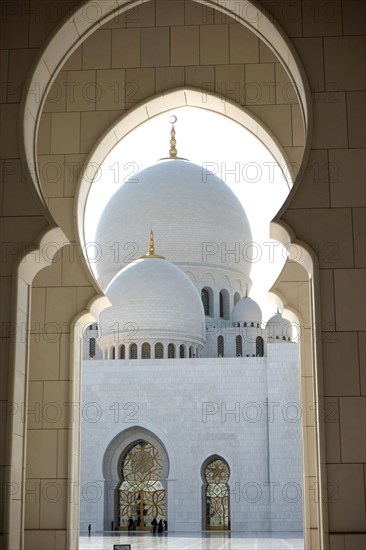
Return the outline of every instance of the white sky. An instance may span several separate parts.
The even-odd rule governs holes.
[[[258,254],[258,261],[253,264],[251,274],[253,286],[249,296],[258,301],[262,309],[264,321],[275,312],[275,306],[268,303],[267,293],[279,274],[286,258],[286,252],[281,245],[269,240],[269,223],[282,205],[289,192],[289,186],[270,152],[255,136],[238,124],[222,115],[198,108],[184,107],[154,117],[131,132],[112,150],[105,160],[89,193],[85,213],[85,234],[86,242],[93,242],[98,221],[108,201],[121,185],[140,170],[155,163],[158,159],[169,156],[170,125],[169,117],[174,114],[178,119],[175,124],[178,155],[212,171],[230,186],[241,202],[250,222],[255,249]]]

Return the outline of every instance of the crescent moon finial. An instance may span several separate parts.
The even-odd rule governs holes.
[[[175,130],[174,125],[177,121],[177,117],[175,115],[171,115],[173,116],[170,116],[169,121],[172,125],[170,136],[171,136],[170,143],[169,157],[172,158],[176,158],[177,156],[176,141],[175,137],[176,133]]]

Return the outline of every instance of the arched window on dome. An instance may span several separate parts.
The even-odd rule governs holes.
[[[229,321],[230,317],[230,297],[228,292],[226,289],[222,289],[219,294],[219,314],[220,318],[228,319]]]
[[[175,345],[173,343],[169,343],[168,348],[168,359],[175,358]]]
[[[155,344],[155,358],[158,359],[163,359],[164,351],[163,344],[159,342]]]
[[[234,306],[239,300],[240,302],[241,297],[239,293],[240,292],[235,292],[234,297]]]
[[[145,342],[142,345],[141,355],[142,359],[150,359],[151,357],[151,347],[149,343]]]
[[[189,358],[191,358],[195,356],[195,354],[193,346],[190,346],[189,349]]]
[[[121,345],[120,347],[119,354],[119,358],[121,359],[125,359],[125,345]]]
[[[209,287],[204,287],[201,291],[201,296],[202,302],[204,309],[205,316],[213,316],[213,290]]]
[[[110,356],[112,360],[113,358],[113,361],[116,357],[116,350],[114,346],[111,349]]]
[[[89,357],[93,359],[95,357],[96,345],[96,339],[94,338],[90,338],[89,343]]]
[[[241,335],[237,335],[236,338],[236,356],[242,356],[243,351],[242,346],[242,337]]]
[[[130,353],[129,358],[132,359],[137,359],[137,345],[136,343],[132,343],[130,346]]]
[[[185,358],[185,348],[183,344],[181,344],[179,348],[179,357],[181,358]]]
[[[204,288],[204,289],[201,290],[201,297],[204,309],[204,312],[207,317],[209,314],[209,295],[208,290]]]
[[[224,357],[224,339],[222,335],[219,335],[217,341],[217,355],[223,357]]]
[[[264,356],[264,342],[262,337],[261,336],[257,336],[256,339],[256,355],[262,357]]]

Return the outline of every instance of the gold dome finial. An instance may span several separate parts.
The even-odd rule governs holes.
[[[138,259],[152,258],[156,258],[165,259],[165,257],[160,255],[155,254],[155,247],[154,234],[152,228],[150,230],[149,244],[149,248],[148,253],[139,257]]]
[[[155,249],[154,236],[152,228],[151,227],[150,233],[149,250],[148,255],[150,256],[154,256],[155,254]]]
[[[177,120],[177,116],[172,115],[169,119],[169,121],[172,125],[170,135],[171,136],[170,143],[169,157],[172,158],[176,158],[177,156],[176,141],[175,136],[176,134],[174,124]]]

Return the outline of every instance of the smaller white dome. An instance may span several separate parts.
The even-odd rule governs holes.
[[[281,341],[291,341],[293,337],[293,330],[292,323],[288,319],[284,318],[280,312],[278,312],[267,321],[266,326],[266,330],[269,340],[274,342]]]
[[[199,293],[187,275],[179,268],[167,260],[156,257],[145,257],[129,264],[117,274],[108,286],[105,292],[113,306],[103,311],[100,317],[101,339],[100,344],[107,343],[118,334],[120,343],[128,337],[130,341],[138,341],[170,340],[203,345],[204,310]]]
[[[232,322],[249,322],[262,323],[262,312],[258,304],[252,299],[248,297],[244,297],[236,303],[232,311]]]

